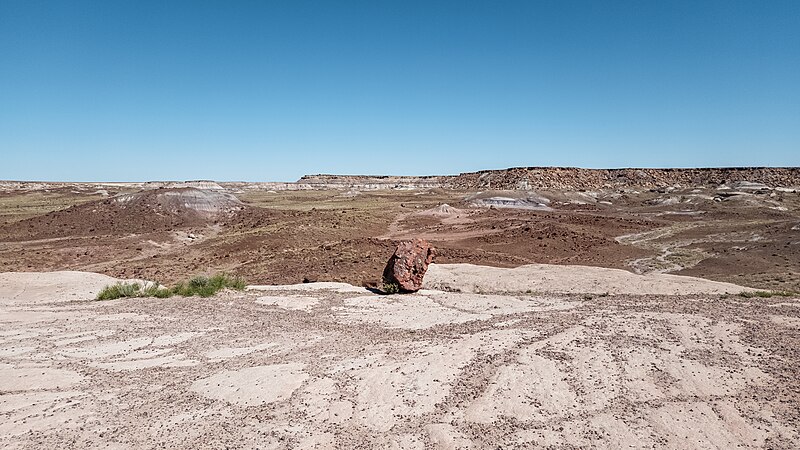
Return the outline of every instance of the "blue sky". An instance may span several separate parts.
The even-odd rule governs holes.
[[[306,173],[443,174],[511,166],[668,167],[763,165],[800,166],[800,1],[467,1],[119,1],[70,1],[0,0],[0,179],[101,180],[207,179],[260,181],[293,180]]]

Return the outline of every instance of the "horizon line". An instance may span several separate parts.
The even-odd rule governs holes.
[[[197,179],[175,180],[148,180],[126,181],[90,181],[86,180],[76,181],[54,180],[18,180],[8,179],[0,180],[0,183],[78,183],[93,184],[138,183],[177,183],[200,182],[233,183],[282,183],[297,184],[302,182],[303,178],[323,176],[336,177],[355,177],[388,178],[392,177],[415,178],[455,177],[470,174],[508,171],[522,169],[560,169],[594,171],[648,170],[672,171],[699,170],[759,170],[768,169],[791,170],[800,170],[800,166],[730,166],[678,167],[619,167],[595,168],[572,166],[516,166],[499,169],[484,169],[453,174],[411,175],[387,174],[389,175],[368,174],[324,173],[306,174],[294,181],[272,181],[264,180],[260,181],[236,180]]]

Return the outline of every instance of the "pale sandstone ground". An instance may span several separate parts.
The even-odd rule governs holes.
[[[496,293],[519,292],[547,292],[579,294],[644,294],[667,295],[718,294],[735,294],[755,290],[733,284],[706,280],[701,278],[655,273],[640,275],[618,269],[569,265],[531,264],[511,269],[489,267],[470,264],[450,264],[444,265],[432,264],[425,278],[425,286],[432,289],[461,292],[489,292]]]
[[[631,274],[576,267],[530,267],[512,270],[493,269],[486,278],[477,267],[433,265],[428,284],[464,282],[477,293],[424,290],[416,294],[384,296],[339,282],[284,286],[255,286],[245,292],[225,292],[213,298],[126,299],[103,302],[90,301],[109,278],[88,273],[0,274],[0,448],[629,448],[796,448],[800,423],[800,384],[797,380],[800,337],[800,298],[751,299],[717,294],[740,287],[672,276],[643,278]],[[593,277],[605,280],[605,286],[592,285]]]

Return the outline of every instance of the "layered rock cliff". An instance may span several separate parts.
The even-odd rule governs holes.
[[[743,181],[758,183],[773,187],[780,186],[800,186],[800,168],[767,168],[763,167],[664,169],[637,168],[615,169],[591,169],[556,167],[529,167],[500,170],[490,170],[461,174],[447,179],[445,187],[456,189],[568,189],[572,190],[633,187],[646,188],[657,188],[680,185],[685,187],[694,186],[713,187]]]
[[[585,190],[616,188],[661,188],[669,186],[683,186],[712,187],[744,181],[763,184],[772,187],[800,187],[800,167],[782,168],[759,167],[662,169],[643,168],[609,169],[591,169],[560,167],[522,167],[499,170],[487,170],[450,176],[410,176],[306,175],[296,183],[307,188],[352,188],[356,189],[441,188],[464,190],[479,190],[490,189],[505,190],[528,189],[552,189]]]

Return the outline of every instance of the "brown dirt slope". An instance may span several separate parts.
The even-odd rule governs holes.
[[[17,222],[0,225],[0,232],[11,240],[29,240],[59,238],[72,236],[121,235],[136,233],[149,233],[204,226],[208,224],[226,220],[243,211],[247,207],[234,196],[228,193],[190,188],[146,190],[130,194],[125,194],[102,200],[92,201]]]

